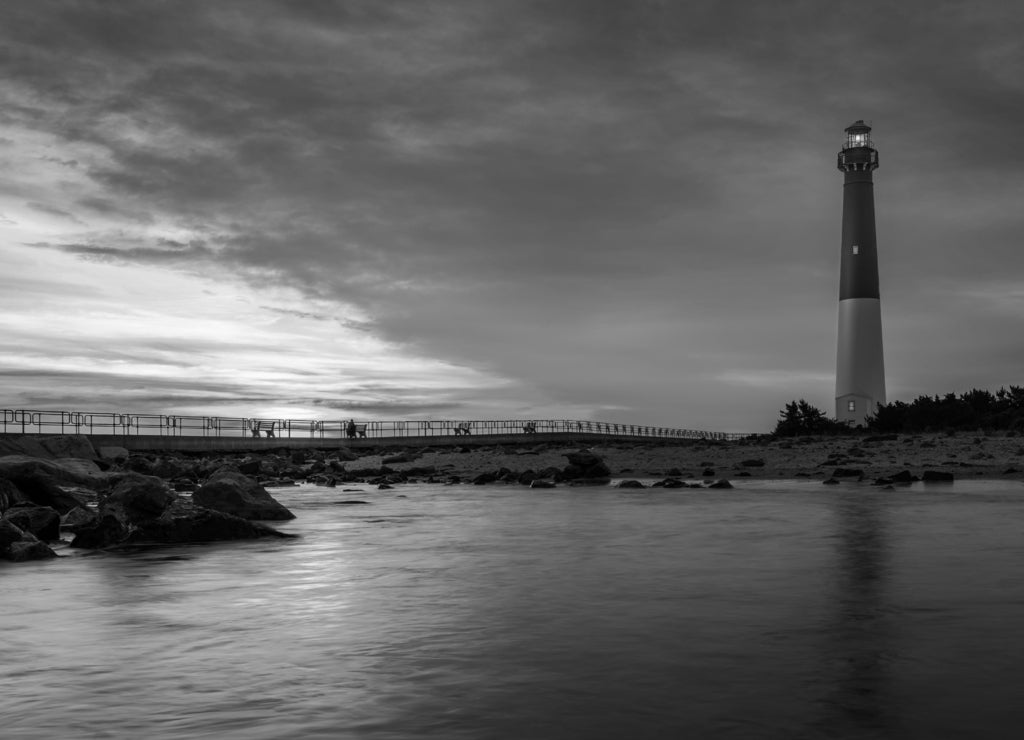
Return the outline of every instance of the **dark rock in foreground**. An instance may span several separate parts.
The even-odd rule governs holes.
[[[55,541],[60,539],[60,516],[57,511],[50,507],[31,505],[22,505],[9,509],[2,517],[25,532],[32,534],[41,541]]]
[[[171,544],[198,543],[262,538],[266,537],[293,538],[297,536],[280,532],[265,525],[223,512],[192,506],[178,502],[158,518],[132,530],[120,544],[166,543]]]
[[[5,519],[0,519],[0,559],[16,562],[22,562],[55,558],[56,554],[50,547],[30,533],[24,531],[11,522]]]
[[[294,514],[276,500],[257,482],[241,473],[228,469],[216,471],[205,484],[193,492],[192,501],[196,505],[246,519],[269,520],[286,520],[295,518]]]

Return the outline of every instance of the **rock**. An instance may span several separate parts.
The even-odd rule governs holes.
[[[583,470],[603,462],[601,457],[588,450],[581,450],[577,452],[565,453],[562,455],[567,458],[570,465],[580,468]]]
[[[138,544],[150,542],[172,544],[209,542],[270,537],[291,538],[297,536],[280,532],[265,525],[220,511],[189,505],[185,502],[177,501],[159,517],[131,531],[120,544]]]
[[[47,545],[30,533],[24,531],[6,519],[0,519],[0,559],[16,562],[22,562],[45,559],[49,559],[57,557],[56,553]]]
[[[553,481],[540,479],[534,479],[530,484],[530,489],[545,489],[554,488],[557,486]]]
[[[942,471],[933,471],[929,470],[923,472],[922,481],[926,482],[954,482],[954,477],[953,473]]]
[[[611,482],[611,478],[579,478],[568,481],[571,486],[602,486],[607,485]]]
[[[715,470],[707,466],[701,473],[702,477],[713,477],[715,474]]]
[[[102,517],[97,518],[91,523],[83,524],[77,528],[76,535],[70,543],[70,548],[91,549],[99,549],[118,544],[127,536],[128,530],[114,515],[108,514]]]
[[[115,482],[110,494],[100,502],[99,517],[112,515],[125,526],[137,525],[158,518],[179,496],[162,480],[154,476],[146,476],[135,473],[125,473]]]
[[[154,464],[152,468],[151,475],[167,480],[172,480],[180,478],[188,478],[194,475],[193,466],[186,462],[178,458],[170,457],[160,457]]]
[[[21,477],[38,473],[46,474],[59,483],[71,483],[92,486],[103,482],[104,478],[99,468],[93,460],[68,458],[64,459],[50,459],[20,455],[7,455],[0,458],[0,478],[6,478],[16,483]]]
[[[261,461],[258,459],[252,459],[239,462],[236,466],[237,472],[247,476],[258,476],[261,471]]]
[[[129,459],[130,453],[126,448],[117,446],[100,446],[97,451],[100,458],[112,462],[119,463],[123,463]]]
[[[517,482],[522,485],[529,485],[538,477],[536,471],[529,469],[519,474],[517,478]]]
[[[646,488],[646,486],[639,481],[632,479],[627,479],[619,482],[616,487],[619,488]]]
[[[836,468],[833,473],[832,477],[836,478],[847,477],[863,477],[863,472],[861,469],[841,468]]]
[[[56,541],[60,539],[60,532],[61,518],[59,513],[51,507],[32,505],[23,505],[10,509],[4,513],[3,518],[12,523],[20,529],[33,535],[41,541]]]
[[[499,478],[498,472],[486,472],[478,475],[471,480],[474,485],[484,485],[497,482]]]
[[[666,488],[681,488],[687,486],[683,481],[676,478],[668,478],[661,482],[661,485]]]
[[[585,470],[583,467],[575,465],[568,465],[559,472],[558,478],[561,480],[571,480],[581,478],[583,477]]]
[[[304,465],[306,461],[306,453],[302,450],[292,450],[290,456],[291,463],[294,465]]]
[[[666,476],[673,477],[677,478],[682,476],[683,474],[682,470],[677,467],[673,467],[666,471]]]
[[[824,486],[825,485],[838,485],[839,481],[834,478],[830,478],[823,481]]]
[[[79,507],[76,507],[61,517],[60,522],[60,528],[76,533],[83,527],[92,525],[97,522],[97,515],[91,510]]]
[[[222,469],[214,474],[209,480],[192,494],[192,500],[195,505],[234,515],[246,519],[283,520],[296,518],[294,514],[270,496],[268,492],[254,480],[241,473]]]
[[[603,478],[611,476],[611,471],[607,465],[603,461],[599,461],[585,469],[582,477],[587,478]]]
[[[19,504],[34,504],[13,482],[6,479],[0,479],[0,514],[8,509]]]
[[[414,462],[418,457],[417,453],[407,452],[399,453],[382,459],[382,464],[393,464]]]
[[[906,470],[888,477],[894,483],[910,483],[918,481],[920,479]]]
[[[762,459],[748,459],[743,461],[739,464],[744,467],[764,467],[766,462]]]
[[[36,468],[27,468],[10,474],[10,479],[22,493],[24,497],[34,504],[53,508],[60,514],[64,514],[74,508],[87,505],[86,499],[66,490],[66,486],[61,486],[56,478],[44,469]]]
[[[726,479],[720,479],[715,481],[706,487],[713,489],[732,489],[733,485]]]
[[[898,441],[898,435],[894,434],[887,434],[885,435],[880,435],[870,436],[864,439],[864,443],[877,443],[891,441]]]

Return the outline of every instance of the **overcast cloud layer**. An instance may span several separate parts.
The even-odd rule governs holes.
[[[1024,383],[1024,208],[1024,150],[1018,145],[1024,114],[1024,7],[1014,3],[461,1],[429,2],[46,2],[0,4],[0,311],[0,407],[333,418],[576,418],[737,431],[770,430],[783,403],[800,396],[832,412],[842,179],[834,164],[845,127],[860,117],[872,123],[881,162],[875,181],[889,399]]]

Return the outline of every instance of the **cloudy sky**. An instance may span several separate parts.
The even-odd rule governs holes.
[[[834,163],[846,126],[861,117],[872,124],[882,165],[874,176],[889,399],[1024,383],[1024,146],[1024,5],[1002,2],[730,2],[726,0],[357,0],[35,1],[0,4],[0,407],[307,418],[417,419],[571,418],[732,431],[768,431],[786,402],[801,397],[833,412],[842,178]]]

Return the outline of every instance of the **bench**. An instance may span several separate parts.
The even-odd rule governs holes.
[[[367,425],[365,424],[351,424],[346,426],[346,436],[349,438],[354,438],[358,437],[367,438]]]
[[[532,421],[524,423],[523,428],[524,433],[532,434],[537,432],[536,423]]]
[[[456,436],[465,435],[467,436],[471,434],[471,422],[467,422],[457,422],[453,428],[454,433]]]
[[[250,420],[249,425],[253,437],[259,437],[261,432],[265,432],[266,438],[274,437],[274,429],[277,423],[276,421],[258,420]]]

